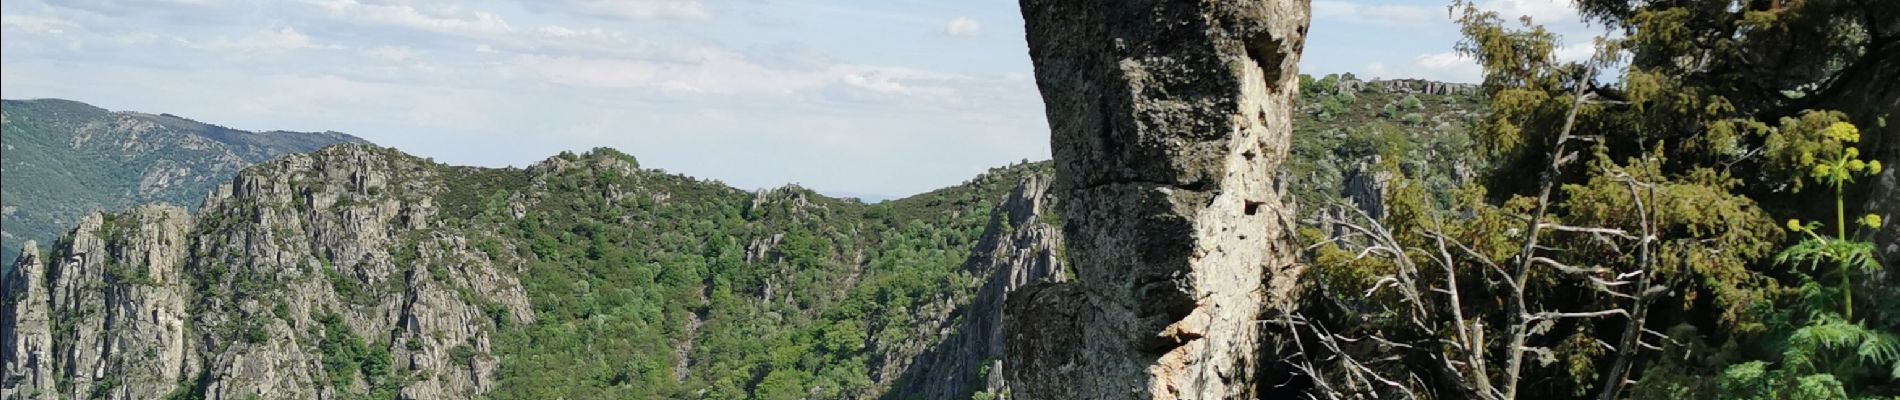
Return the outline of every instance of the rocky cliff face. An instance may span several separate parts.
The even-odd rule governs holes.
[[[492,378],[496,365],[492,357],[453,357],[455,348],[484,354],[491,350],[488,341],[499,324],[534,320],[512,266],[520,262],[503,253],[489,254],[471,249],[469,231],[435,225],[434,197],[443,191],[432,164],[371,146],[343,146],[308,155],[298,155],[246,172],[206,201],[192,268],[203,284],[194,324],[207,332],[203,339],[206,355],[201,379],[210,397],[239,398],[251,394],[297,394],[312,398],[356,392],[399,391],[406,398],[459,398],[478,394]],[[388,352],[396,380],[360,360],[326,359],[334,348],[347,348],[359,341]]]
[[[190,353],[185,319],[191,287],[181,274],[189,247],[186,236],[193,222],[181,208],[149,205],[108,219],[98,214],[87,218],[51,254],[51,259],[41,261],[36,254],[24,254],[7,278],[8,296],[4,317],[16,322],[13,335],[4,338],[6,346],[4,381],[0,381],[0,398],[154,398],[164,396],[194,360]]]
[[[458,229],[431,229],[433,183],[419,159],[391,156],[373,147],[345,146],[314,154],[295,156],[245,173],[207,198],[197,220],[175,206],[149,206],[116,216],[89,216],[43,260],[28,250],[6,281],[4,369],[0,399],[80,398],[153,399],[176,393],[198,393],[218,400],[245,397],[334,398],[354,393],[399,393],[405,398],[467,398],[478,394],[494,380],[495,360],[488,357],[457,357],[457,350],[484,355],[497,318],[523,322],[534,319],[508,260],[473,251]],[[346,360],[354,350],[377,355]]]
[[[28,241],[23,244],[24,249],[15,266],[7,272],[0,290],[5,296],[0,304],[0,316],[8,329],[0,330],[0,343],[9,346],[0,352],[0,398],[35,398],[54,391],[54,360],[50,303],[51,295],[45,285],[46,270],[35,242]]]
[[[1006,300],[1019,289],[1038,282],[1062,282],[1067,280],[1060,253],[1062,238],[1060,230],[1049,222],[1055,219],[1050,208],[1053,194],[1049,192],[1050,178],[1036,175],[1025,179],[991,215],[991,219],[965,268],[970,275],[980,280],[980,286],[970,303],[956,310],[957,319],[947,328],[951,333],[902,369],[904,379],[890,391],[892,398],[963,400],[978,392],[1000,397],[1009,392],[1004,378],[1005,339],[1003,330]]]
[[[1273,184],[1290,142],[1292,102],[1297,92],[1296,68],[1308,20],[1307,2],[1294,0],[1230,3],[1155,0],[1106,3],[1068,0],[1026,0],[1022,2],[1032,57],[1052,128],[1058,196],[1064,206],[1067,247],[1078,276],[1077,283],[1031,286],[1010,297],[1005,323],[1008,342],[1005,366],[1011,391],[1026,399],[1250,399],[1259,318],[1265,308],[1286,303],[1298,272],[1292,262],[1290,211]]]
[[[1322,218],[1313,218],[1311,222],[1316,223],[1321,230],[1334,238],[1344,238],[1354,236],[1350,229],[1343,225],[1334,224],[1338,221],[1354,221],[1364,218],[1383,220],[1387,208],[1386,198],[1390,184],[1394,177],[1391,172],[1381,169],[1379,156],[1375,156],[1369,160],[1363,161],[1352,167],[1344,178],[1338,193],[1339,198],[1343,200],[1340,204],[1328,205],[1320,205],[1319,212],[1327,214]]]

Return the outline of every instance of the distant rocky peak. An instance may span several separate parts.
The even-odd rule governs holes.
[[[804,214],[816,208],[820,208],[819,201],[823,196],[807,188],[794,184],[789,184],[777,188],[756,190],[744,213],[748,218],[757,219],[783,211],[789,211],[792,217]]]
[[[632,175],[640,171],[640,165],[635,157],[611,148],[601,147],[584,153],[563,152],[553,157],[548,158],[529,167],[530,171],[542,176],[558,174],[577,169],[585,168],[596,172],[609,171],[615,172],[625,175]]]
[[[1007,215],[1009,224],[1015,227],[1020,227],[1037,219],[1054,210],[1046,210],[1046,204],[1053,203],[1053,194],[1049,192],[1052,180],[1049,176],[1041,174],[1029,174],[1011,191],[1009,196],[1002,204],[998,211],[1003,211],[1002,215]]]
[[[1360,93],[1368,90],[1383,93],[1391,93],[1437,95],[1476,95],[1479,86],[1475,84],[1442,82],[1422,79],[1376,79],[1368,81],[1350,77],[1346,77],[1338,80],[1330,90],[1333,94],[1350,93]]]

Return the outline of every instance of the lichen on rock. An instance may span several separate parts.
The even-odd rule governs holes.
[[[1291,104],[1297,94],[1297,66],[1309,16],[1306,1],[1280,0],[1242,2],[1022,0],[1029,46],[1051,127],[1058,197],[1064,206],[1066,247],[1079,281],[1024,289],[1010,299],[1005,329],[1011,351],[1004,361],[1012,391],[1020,397],[1042,399],[1249,399],[1260,315],[1265,309],[1286,304],[1298,271],[1292,261],[1290,209],[1274,186],[1278,170],[1286,155],[1291,135]]]

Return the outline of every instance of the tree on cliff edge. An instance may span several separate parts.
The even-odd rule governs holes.
[[[1794,218],[1844,225],[1842,215],[1874,214],[1864,221],[1892,220],[1893,172],[1862,161],[1853,178],[1872,181],[1865,185],[1814,187],[1818,161],[1866,158],[1892,165],[1900,137],[1888,120],[1900,107],[1900,2],[1845,0],[1578,0],[1585,17],[1619,34],[1596,42],[1596,57],[1571,63],[1554,57],[1560,38],[1525,18],[1514,21],[1461,1],[1452,8],[1467,37],[1458,48],[1483,66],[1491,114],[1477,132],[1495,166],[1485,185],[1468,187],[1451,207],[1429,204],[1411,182],[1398,181],[1388,218],[1343,220],[1358,233],[1347,241],[1317,237],[1305,308],[1282,324],[1298,329],[1302,356],[1295,360],[1324,395],[1432,398],[1725,398],[1757,393],[1773,398],[1893,395],[1893,350],[1887,338],[1843,333],[1892,331],[1898,326],[1893,279],[1851,270],[1848,262],[1808,262],[1800,272],[1771,258],[1789,244],[1789,231],[1770,221]],[[1783,364],[1796,364],[1818,334],[1831,356],[1826,380],[1802,371],[1789,379],[1771,379]],[[1855,304],[1851,317],[1812,318],[1815,301]],[[1844,243],[1871,238],[1871,230],[1841,230],[1831,239]],[[1813,276],[1866,277],[1816,285]]]

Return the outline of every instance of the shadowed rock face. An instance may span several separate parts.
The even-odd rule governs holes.
[[[1875,242],[1887,265],[1900,265],[1900,202],[1894,199],[1900,199],[1900,68],[1892,68],[1885,74],[1892,78],[1877,79],[1872,82],[1889,82],[1885,85],[1869,85],[1866,91],[1880,93],[1868,96],[1871,100],[1863,103],[1867,109],[1884,111],[1858,113],[1863,121],[1856,121],[1861,126],[1863,140],[1869,148],[1877,149],[1872,158],[1880,160],[1886,166],[1881,174],[1870,179],[1869,190],[1862,208],[1865,212],[1879,214],[1886,223],[1879,229]],[[1867,116],[1874,116],[1872,125],[1866,122]]]
[[[1028,41],[1052,131],[1057,193],[1064,207],[1066,244],[1079,281],[1028,287],[1010,297],[1005,322],[1008,385],[1018,397],[1037,399],[1250,399],[1259,315],[1267,308],[1287,303],[1297,272],[1292,263],[1290,211],[1273,184],[1290,142],[1292,103],[1297,91],[1296,68],[1309,16],[1308,1],[1288,0],[1209,2],[1169,0],[1124,1],[1022,0]]]
[[[0,291],[5,297],[0,299],[0,321],[17,321],[0,331],[0,351],[0,398],[26,397],[22,394],[53,393],[52,336],[49,311],[44,302],[22,301],[26,299],[50,299],[51,295],[45,285],[46,271],[36,243],[30,240],[23,243],[23,251],[13,267],[0,278]]]
[[[1006,299],[1022,288],[1043,280],[1060,282],[1066,279],[1058,254],[1062,239],[1059,230],[1050,224],[1044,213],[1051,207],[1047,203],[1049,180],[1046,175],[1033,175],[1023,180],[993,212],[989,224],[965,266],[972,277],[984,277],[972,301],[959,309],[952,333],[904,368],[905,378],[883,398],[890,399],[962,400],[971,398],[973,393],[1003,394],[1007,391],[1001,359],[1005,354],[1003,324]]]

